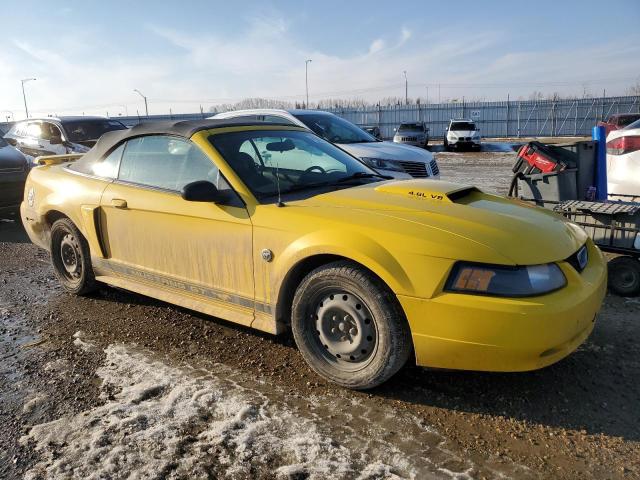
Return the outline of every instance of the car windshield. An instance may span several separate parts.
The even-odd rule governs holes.
[[[68,140],[72,142],[79,142],[99,139],[105,132],[116,130],[122,130],[127,128],[124,124],[115,120],[100,119],[96,120],[65,121],[63,124],[68,136]]]
[[[262,199],[292,192],[323,187],[343,188],[350,185],[379,180],[381,176],[353,157],[326,141],[309,132],[280,130],[260,130],[227,133],[212,135],[208,139],[257,198]]]
[[[451,124],[450,130],[455,131],[472,131],[476,130],[476,127],[474,123],[468,122],[455,122]]]
[[[634,123],[640,119],[640,115],[626,115],[618,117],[617,125],[621,127],[625,127],[630,125],[630,124]]]
[[[304,123],[310,129],[315,133],[325,139],[333,143],[342,144],[364,143],[371,142],[378,142],[377,139],[355,125],[341,118],[331,114],[296,114],[294,116]]]
[[[399,126],[398,131],[417,132],[422,132],[423,128],[422,124],[416,123],[404,123]]]
[[[640,128],[640,119],[639,119],[631,123],[625,127],[624,126],[624,130],[636,129]]]

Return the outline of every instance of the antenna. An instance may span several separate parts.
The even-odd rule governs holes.
[[[282,202],[281,197],[280,181],[279,170],[279,163],[277,157],[276,158],[276,178],[277,190],[278,196],[277,207],[283,207],[286,205]]]

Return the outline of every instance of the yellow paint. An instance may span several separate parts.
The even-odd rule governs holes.
[[[101,281],[272,333],[281,332],[287,319],[276,318],[276,306],[285,277],[298,263],[316,255],[334,255],[360,263],[378,275],[398,297],[411,328],[418,364],[435,367],[503,371],[529,370],[551,364],[573,351],[588,335],[607,286],[604,258],[581,229],[550,212],[459,185],[431,180],[392,181],[348,188],[287,203],[285,207],[258,203],[249,190],[208,141],[210,135],[249,129],[297,129],[297,127],[264,127],[234,127],[198,132],[191,138],[214,162],[246,204],[246,209],[185,201],[178,194],[72,174],[62,165],[49,164],[33,170],[26,185],[36,190],[33,208],[23,204],[21,214],[31,240],[48,249],[46,214],[55,209],[73,220],[87,238]],[[569,282],[564,289],[540,297],[513,299],[444,292],[444,283],[457,260],[504,265],[532,265],[557,261]],[[580,275],[564,261],[585,243],[589,245],[590,263]],[[273,251],[273,261],[267,262],[260,257],[264,248]],[[99,211],[101,239],[95,224],[94,209]],[[100,259],[99,240],[105,247],[105,259]]]

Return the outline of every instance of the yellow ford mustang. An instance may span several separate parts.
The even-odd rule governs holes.
[[[102,282],[275,334],[290,327],[303,357],[318,374],[343,386],[364,389],[379,385],[401,368],[413,350],[419,366],[495,371],[524,371],[552,364],[576,349],[589,336],[606,289],[605,265],[601,254],[580,228],[547,211],[488,194],[471,187],[430,180],[390,181],[338,148],[302,128],[273,124],[252,124],[236,120],[207,120],[195,122],[154,123],[105,134],[93,149],[82,156],[45,157],[29,175],[21,215],[31,241],[51,252],[53,267],[63,286],[70,292],[83,295]]]

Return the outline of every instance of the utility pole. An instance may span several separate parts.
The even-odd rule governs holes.
[[[145,109],[146,117],[149,117],[148,108],[147,97],[141,93],[138,89],[134,89],[133,91],[139,94],[144,100],[145,105]]]
[[[440,82],[438,85],[438,101],[439,105],[441,102],[441,98],[440,91],[441,93],[440,86]]]
[[[313,59],[309,59],[305,60],[305,76],[306,96],[306,107],[308,110],[309,106],[309,100],[308,79],[308,64],[313,61],[311,60]]]
[[[406,69],[403,73],[405,80],[405,105],[408,105],[408,82],[407,77],[407,73]]]
[[[24,103],[25,109],[26,118],[29,118],[29,115],[27,105],[25,90],[24,84],[27,82],[36,80],[36,78],[27,78],[21,80],[22,90]]]

